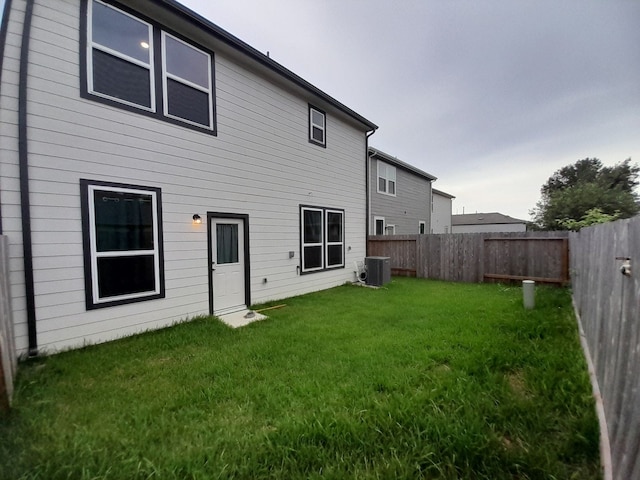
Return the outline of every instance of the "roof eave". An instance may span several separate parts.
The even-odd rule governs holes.
[[[369,147],[370,155],[377,156],[388,162],[393,164],[403,169],[413,173],[426,179],[430,181],[434,181],[438,178],[407,163],[402,161],[397,158],[392,156],[373,147]]]
[[[320,98],[338,110],[356,120],[368,128],[369,131],[378,129],[378,126],[337,100],[270,58],[251,46],[215,24],[209,20],[186,7],[175,0],[156,0],[183,16],[193,23],[204,29],[216,38],[249,57],[253,60],[277,73],[299,87]]]

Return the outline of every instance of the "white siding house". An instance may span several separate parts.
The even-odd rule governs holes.
[[[214,24],[172,0],[114,2],[94,0],[6,0],[0,91],[0,194],[2,234],[9,238],[11,297],[16,346],[19,353],[46,353],[108,340],[164,326],[202,314],[220,314],[258,303],[336,286],[355,279],[351,264],[366,255],[366,181],[367,137],[377,126]]]
[[[436,180],[434,176],[379,150],[370,147],[368,164],[369,174],[369,201],[370,205],[369,222],[369,231],[371,235],[413,234],[428,233],[431,220],[431,198],[432,182]]]
[[[445,192],[436,189],[432,189],[432,203],[431,226],[430,234],[439,234],[452,233],[451,227],[452,209],[452,201],[455,197]]]

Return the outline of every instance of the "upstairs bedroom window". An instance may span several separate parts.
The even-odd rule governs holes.
[[[326,113],[319,109],[310,105],[309,108],[309,142],[325,147],[326,147]]]
[[[377,161],[377,167],[378,187],[377,189],[378,193],[382,193],[394,196],[396,195],[396,168],[383,162]]]
[[[164,297],[163,251],[162,242],[161,194],[160,189],[85,180],[81,180],[81,200],[85,265],[85,288],[87,309],[92,309]]]
[[[80,18],[86,18],[86,80],[83,84],[83,96],[171,122],[206,131],[215,134],[215,125],[213,85],[213,54],[165,31],[149,21],[132,12],[98,0],[86,0],[87,12]]]
[[[307,273],[340,267],[344,267],[344,211],[319,207],[300,206],[301,234],[301,251],[302,273]]]

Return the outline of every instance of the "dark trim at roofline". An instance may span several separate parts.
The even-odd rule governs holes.
[[[202,16],[184,6],[175,0],[156,0],[157,3],[166,5],[166,6],[184,17],[196,26],[201,28],[218,39],[290,81],[303,89],[325,101],[332,106],[366,126],[370,130],[375,130],[379,127],[373,123],[294,73],[268,57],[259,51]]]
[[[6,0],[2,14],[2,22],[0,26],[0,87],[1,85],[2,76],[4,53],[5,48],[7,32],[8,30],[9,14],[11,10],[12,0]],[[0,201],[0,235],[4,234],[3,233],[2,220],[2,206]]]
[[[448,197],[446,198],[453,199],[457,197],[437,189],[433,188],[432,189],[432,193],[437,194],[441,196]]]
[[[19,76],[18,115],[18,146],[22,228],[25,289],[28,336],[28,356],[34,356],[38,355],[37,342],[35,295],[33,269],[33,258],[29,187],[27,128],[27,89],[31,23],[33,12],[34,0],[27,0],[24,19],[21,46]]]
[[[372,147],[368,147],[369,157],[379,157],[384,161],[392,164],[400,168],[424,178],[430,181],[434,181],[438,178],[407,163],[400,160],[399,159],[379,150]]]

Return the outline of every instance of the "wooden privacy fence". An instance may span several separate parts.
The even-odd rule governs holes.
[[[9,409],[13,391],[13,379],[17,368],[16,353],[14,341],[13,324],[10,305],[9,287],[8,250],[8,237],[0,235],[0,411]]]
[[[421,235],[370,236],[368,240],[368,255],[390,257],[392,274],[451,281],[469,282],[502,281],[530,279],[547,283],[566,284],[569,280],[569,241],[567,232],[519,232],[517,233],[490,233]]]
[[[570,235],[572,283],[574,305],[592,363],[602,402],[609,443],[611,476],[604,478],[622,479],[640,479],[640,216],[634,218],[582,229]],[[631,267],[630,275],[623,274],[621,268],[627,258]],[[602,456],[605,466],[608,462],[606,446]]]

